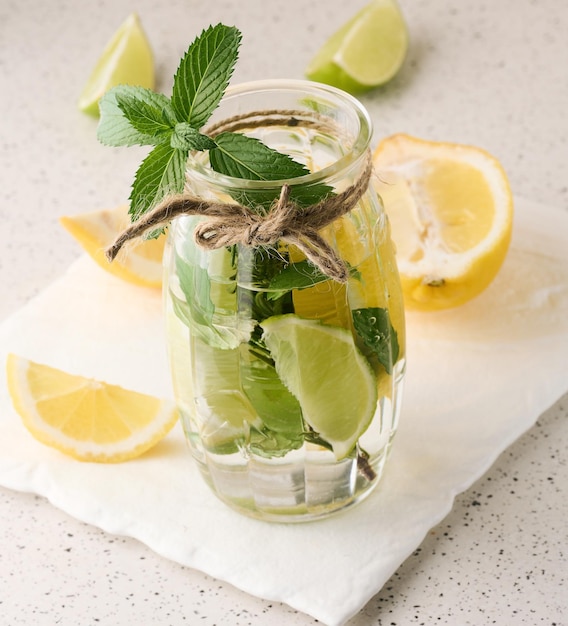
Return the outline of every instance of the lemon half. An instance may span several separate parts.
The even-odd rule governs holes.
[[[377,190],[383,201],[392,227],[392,235],[397,251],[397,260],[406,307],[423,310],[443,309],[460,305],[470,300],[485,290],[496,276],[504,261],[510,244],[513,220],[513,199],[506,175],[498,160],[485,151],[473,146],[427,141],[399,133],[381,141],[374,154],[374,164],[378,175]]]

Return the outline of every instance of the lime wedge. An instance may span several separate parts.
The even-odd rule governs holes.
[[[78,105],[80,110],[91,115],[98,116],[99,112],[98,104],[100,99],[110,88],[120,84],[127,84],[140,86],[153,89],[155,81],[153,54],[146,36],[141,26],[138,16],[133,12],[122,24],[104,50],[93,70],[79,98]]]
[[[404,19],[396,0],[374,0],[362,9],[326,42],[307,67],[306,75],[309,79],[331,85],[352,93],[364,92],[387,82],[398,72],[405,58],[408,47],[408,30]]]
[[[308,320],[289,314],[266,319],[261,325],[264,331],[264,340],[275,362],[277,372],[283,382],[300,403],[304,419],[320,436],[332,446],[335,456],[340,460],[351,452],[360,436],[369,426],[377,407],[377,388],[375,378],[368,362],[356,346],[350,332],[342,328],[327,326],[316,320]]]

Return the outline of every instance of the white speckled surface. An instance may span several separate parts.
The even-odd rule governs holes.
[[[300,77],[309,58],[324,38],[364,2],[270,2],[255,0],[203,2],[184,0],[161,3],[139,0],[135,6],[125,0],[76,1],[2,0],[0,7],[0,199],[0,320],[7,316],[64,271],[80,251],[57,224],[57,216],[121,203],[128,193],[131,176],[143,152],[134,149],[110,151],[96,144],[95,121],[76,111],[75,100],[99,52],[117,26],[133,8],[140,14],[157,55],[161,89],[167,90],[179,57],[200,28],[220,20],[240,26],[245,38],[235,81],[273,77]],[[477,144],[499,157],[508,173],[514,193],[568,210],[568,79],[566,75],[568,8],[564,0],[501,0],[460,3],[447,0],[402,1],[413,45],[403,71],[390,85],[362,98],[375,120],[376,136],[402,131],[427,138]],[[501,456],[489,473],[457,500],[453,510],[349,626],[421,624],[522,625],[567,623],[568,467],[567,396],[544,413],[537,425]],[[40,498],[1,489],[0,494],[0,623],[8,625],[101,624],[106,626],[144,624],[267,625],[306,626],[316,621],[287,607],[258,600],[206,576],[160,558],[135,541],[114,537],[70,518]]]

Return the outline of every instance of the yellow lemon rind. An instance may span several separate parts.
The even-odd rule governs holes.
[[[140,252],[143,246],[147,245],[160,246],[163,250],[164,240],[158,245],[155,240],[143,241],[126,247],[112,263],[105,257],[105,250],[114,240],[121,230],[118,226],[113,230],[109,227],[107,232],[103,232],[90,221],[104,211],[95,211],[87,214],[75,216],[60,216],[59,222],[74,238],[94,261],[100,267],[118,278],[135,285],[159,289],[162,285],[163,268],[161,263],[150,258],[146,258]]]
[[[422,140],[405,134],[397,134],[383,140],[375,150],[374,157],[375,166],[380,179],[382,170],[402,174],[407,163],[409,168],[421,160],[438,158],[465,163],[482,172],[492,192],[495,205],[497,209],[489,234],[472,248],[464,252],[438,256],[434,261],[430,258],[414,261],[396,256],[406,304],[408,308],[420,310],[439,310],[462,305],[485,291],[497,275],[506,257],[512,237],[513,209],[512,193],[504,170],[498,160],[486,151],[474,146]]]
[[[14,354],[9,354],[6,366],[9,392],[15,409],[20,416],[23,424],[35,439],[47,446],[56,449],[66,455],[83,462],[113,463],[123,462],[138,457],[153,447],[169,433],[178,419],[178,413],[174,403],[167,400],[159,400],[151,396],[123,389],[115,385],[105,385],[109,388],[137,396],[138,400],[158,401],[159,408],[151,422],[131,436],[111,444],[101,444],[91,441],[81,441],[68,436],[47,423],[37,409],[36,401],[29,393],[22,381],[26,379],[29,367],[37,364]],[[67,374],[59,370],[62,375],[80,381],[81,377]],[[52,370],[56,369],[41,364],[40,367]],[[82,379],[88,384],[98,382]]]

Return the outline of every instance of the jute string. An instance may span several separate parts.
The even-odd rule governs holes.
[[[114,260],[123,245],[147,232],[166,226],[175,218],[182,215],[202,215],[208,219],[195,227],[194,236],[197,245],[210,250],[237,244],[254,247],[269,247],[281,240],[298,247],[312,263],[326,275],[337,282],[344,283],[348,280],[348,271],[344,262],[319,233],[321,229],[353,209],[367,189],[372,172],[372,158],[368,151],[362,173],[353,184],[338,194],[329,196],[317,203],[306,207],[300,207],[290,200],[290,186],[286,184],[282,186],[280,195],[266,214],[260,214],[249,208],[235,203],[224,203],[201,199],[185,193],[168,196],[124,230],[105,253],[109,261]],[[222,121],[207,130],[207,134],[214,136],[227,130],[233,131],[270,125],[306,126],[338,131],[327,119],[302,118],[300,113],[292,111],[263,111],[238,116]]]

